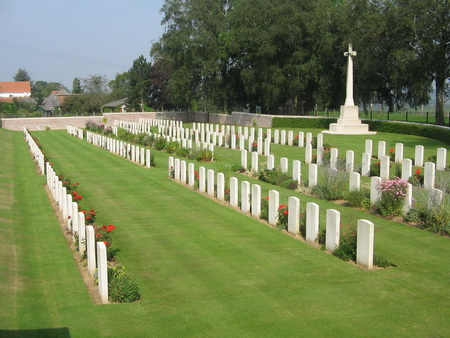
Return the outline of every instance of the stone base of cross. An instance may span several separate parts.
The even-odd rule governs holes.
[[[340,117],[337,121],[337,123],[330,124],[328,131],[323,131],[323,133],[330,134],[353,135],[366,135],[375,134],[377,133],[369,130],[369,126],[366,124],[362,124],[359,118],[358,106],[341,106],[340,113]]]

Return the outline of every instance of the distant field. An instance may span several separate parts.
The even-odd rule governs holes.
[[[326,208],[336,208],[349,223],[365,217],[375,223],[375,252],[398,266],[382,270],[365,271],[288,236],[234,210],[224,206],[167,178],[167,153],[155,152],[156,168],[146,169],[59,131],[34,132],[58,172],[80,183],[79,190],[85,204],[97,210],[99,224],[116,224],[115,244],[119,250],[117,258],[141,286],[142,300],[133,304],[93,306],[44,192],[44,178],[37,175],[21,133],[0,130],[0,232],[0,250],[1,256],[0,303],[5,304],[0,313],[0,336],[24,335],[70,337],[121,336],[235,336],[239,337],[284,336],[324,336],[341,337],[364,336],[446,336],[450,330],[450,263],[450,239],[439,236],[315,198],[279,188],[282,202],[292,195],[299,196],[302,206],[311,201],[319,203],[323,215]],[[431,152],[443,144],[434,140],[389,134],[376,134],[392,142],[421,143]],[[325,140],[342,148],[364,147],[359,141],[336,137]],[[237,151],[219,149],[218,154],[222,163],[233,163],[240,158]],[[276,157],[294,152],[294,147],[275,146]],[[275,187],[258,181],[265,193]],[[215,168],[221,163],[208,163],[204,167]],[[244,177],[252,183],[258,182],[252,178]]]

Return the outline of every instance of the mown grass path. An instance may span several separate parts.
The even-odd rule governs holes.
[[[23,329],[66,328],[71,336],[141,336],[148,335],[171,336],[424,336],[444,336],[450,329],[450,289],[447,284],[450,279],[450,239],[387,221],[376,220],[376,251],[399,267],[373,271],[364,271],[275,230],[167,179],[167,155],[156,153],[157,168],[146,169],[68,135],[63,130],[32,133],[39,139],[57,171],[80,183],[79,191],[83,196],[83,205],[97,209],[99,224],[115,223],[114,244],[119,250],[117,258],[141,286],[142,300],[134,304],[92,305],[43,190],[44,179],[36,175],[20,133],[1,131],[0,136],[7,146],[0,149],[1,163],[0,189],[13,197],[1,201],[1,222],[7,237],[1,237],[1,254],[10,263],[14,245],[19,253],[11,268],[2,268],[2,282],[1,304],[10,303],[11,311],[2,310],[0,329]],[[18,278],[26,280],[27,286],[13,289],[11,281]],[[357,219],[365,214],[347,209],[345,213]],[[321,207],[333,207],[331,203],[321,201]],[[302,203],[313,198],[302,196]],[[290,193],[279,189],[283,196]]]

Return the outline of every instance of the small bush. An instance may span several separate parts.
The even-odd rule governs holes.
[[[266,220],[267,222],[268,218],[268,210],[269,202],[269,198],[267,195],[267,197],[261,200],[261,211],[260,218]]]
[[[259,173],[258,179],[261,181],[280,186],[284,188],[290,189],[293,190],[297,189],[298,185],[297,181],[293,180],[292,179],[288,174],[283,173],[280,171],[275,169],[271,170],[267,169],[262,169]]]
[[[279,206],[278,211],[278,215],[277,228],[280,230],[287,230],[288,226],[288,208],[286,204],[283,204]]]
[[[398,177],[392,180],[384,180],[379,184],[378,188],[381,193],[381,200],[377,203],[380,214],[386,217],[397,216],[402,215],[402,209],[404,201],[406,196],[407,186],[407,181],[400,179]]]
[[[426,209],[423,211],[424,227],[427,230],[443,235],[450,235],[450,206],[446,203],[442,203],[441,205]]]
[[[120,265],[113,267],[108,269],[108,295],[109,299],[113,302],[123,302],[127,303],[136,301],[140,299],[140,293],[139,288],[136,282],[130,277],[125,273],[125,269]]]
[[[153,146],[155,149],[160,151],[164,149],[166,146],[167,141],[166,140],[164,137],[160,137],[156,139]]]
[[[318,196],[319,198],[327,200],[336,200],[344,198],[344,193],[348,188],[348,173],[330,169],[325,167],[321,172],[323,178],[322,182],[313,187],[312,193]]]
[[[365,210],[370,208],[370,190],[368,189],[359,189],[361,190],[356,190],[348,192],[345,194],[345,198],[348,202],[350,206],[357,208],[363,209]]]
[[[338,257],[343,260],[347,261],[351,260],[356,261],[357,245],[357,235],[356,226],[346,226],[341,229],[339,245],[333,253],[333,255]]]

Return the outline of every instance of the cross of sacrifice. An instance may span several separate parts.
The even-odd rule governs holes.
[[[354,106],[353,93],[353,65],[352,56],[356,56],[356,51],[353,51],[352,46],[352,44],[349,44],[349,47],[348,52],[345,52],[344,55],[349,57],[348,58],[347,77],[346,96],[345,106]]]

